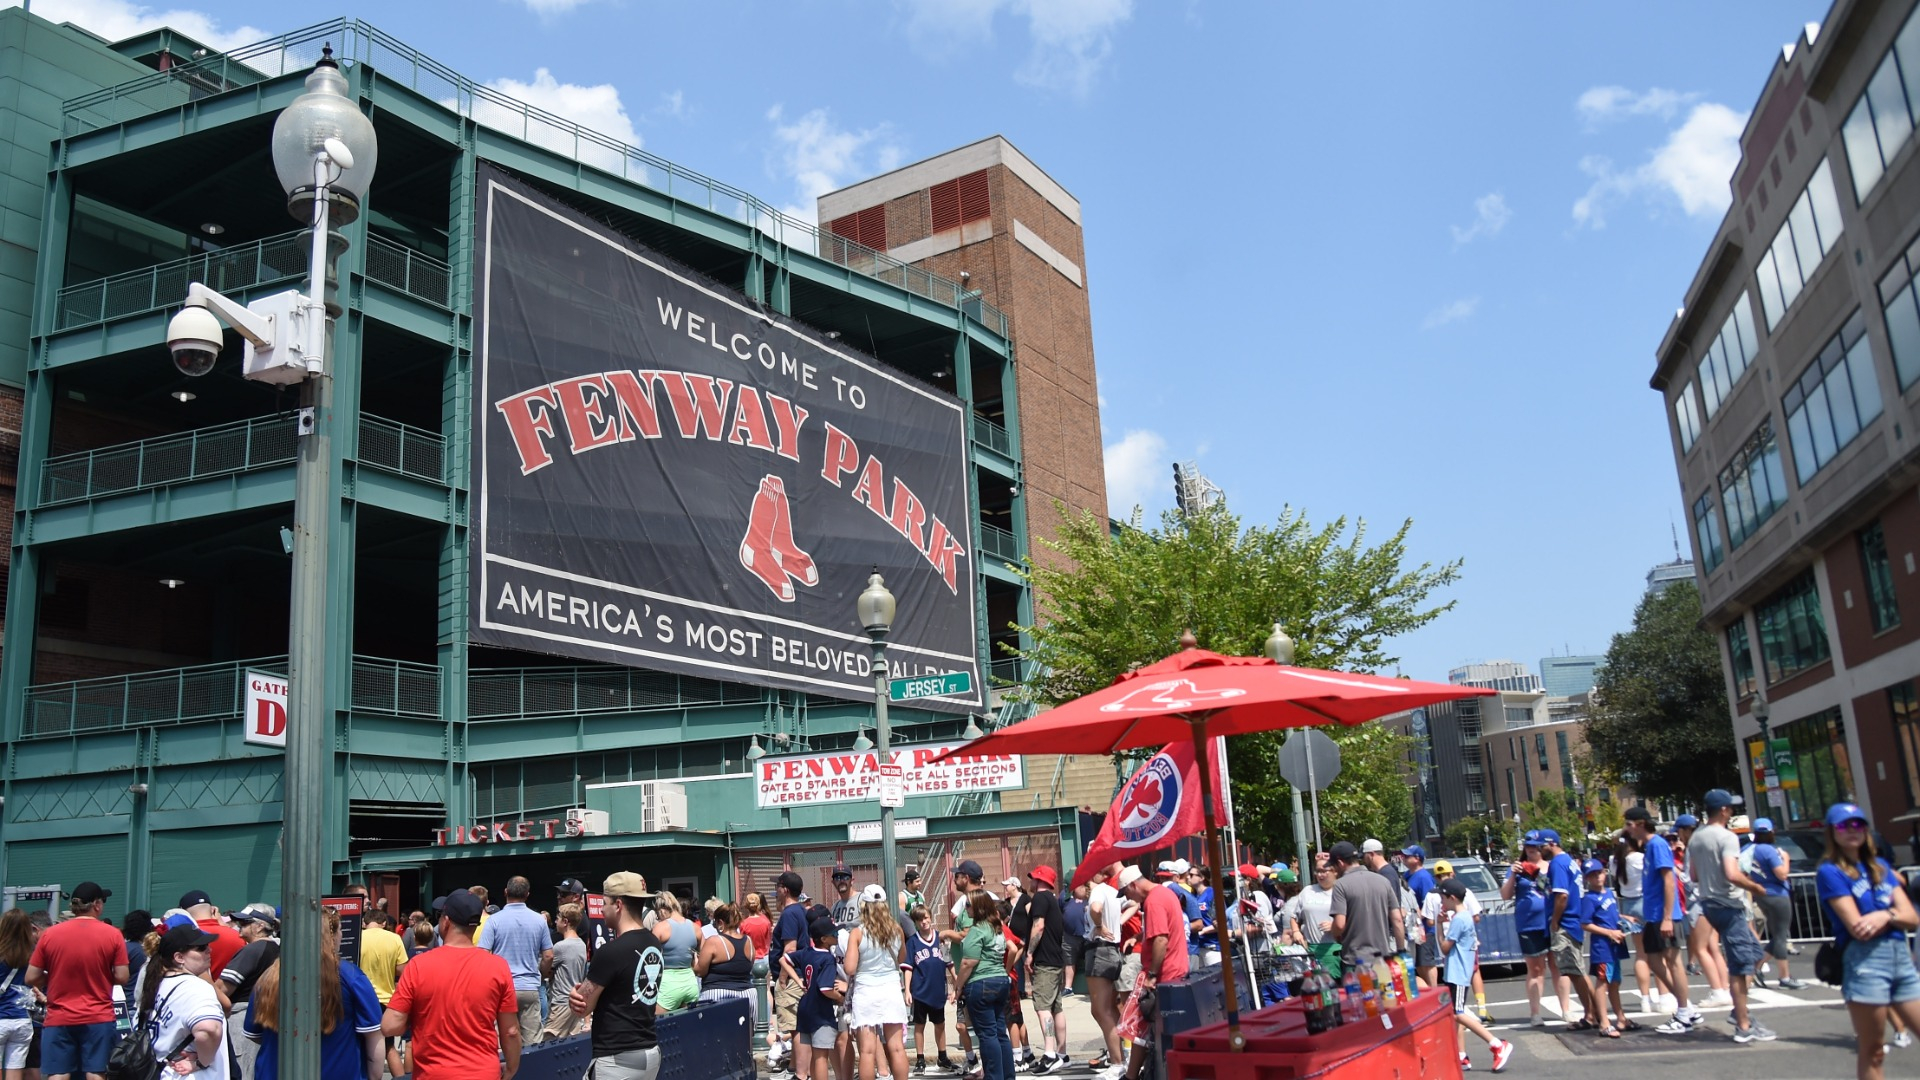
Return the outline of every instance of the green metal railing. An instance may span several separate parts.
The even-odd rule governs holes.
[[[267,416],[51,458],[42,463],[39,505],[45,506],[126,493],[293,463],[297,450],[296,420],[290,416]],[[370,415],[361,416],[358,460],[370,465],[440,483],[446,482],[445,439],[440,435]]]
[[[446,263],[379,236],[368,234],[364,277],[444,308],[450,308],[451,269]]]
[[[470,673],[468,687],[468,715],[471,720],[498,719],[611,712],[632,712],[690,707],[761,703],[765,696],[759,688],[655,671],[609,666],[485,669]]]
[[[446,462],[446,439],[440,434],[370,415],[363,415],[359,424],[357,460],[364,464],[438,483],[447,483]]]
[[[1018,540],[1013,533],[992,525],[982,523],[981,528],[981,552],[985,555],[993,556],[1004,561],[1018,564],[1021,559]]]
[[[286,281],[295,281],[306,276],[310,251],[308,231],[296,231],[217,251],[176,260],[63,288],[57,295],[55,331],[62,331],[181,305],[191,282],[201,282],[220,292],[231,292]]]
[[[66,136],[109,127],[208,96],[310,68],[326,43],[343,64],[369,63],[383,81],[407,88],[489,128],[760,230],[773,240],[959,310],[1005,339],[1009,330],[1006,315],[961,284],[825,231],[745,192],[510,97],[466,77],[362,21],[340,19],[292,32],[227,53],[213,55],[64,102]]]
[[[290,416],[268,416],[51,458],[42,463],[39,501],[42,506],[107,496],[236,473],[294,462],[297,442],[296,421]]]
[[[236,718],[244,707],[243,677],[250,668],[284,676],[286,656],[271,657],[32,686],[27,689],[22,738],[36,738]],[[356,712],[413,717],[439,716],[439,669],[430,665],[357,655],[353,661],[350,704]]]
[[[989,670],[990,676],[996,683],[1011,684],[1022,684],[1025,680],[1025,661],[1018,658],[1003,658],[990,661]]]
[[[973,440],[977,443],[1008,457],[1013,457],[1012,440],[1011,435],[1005,427],[984,417],[976,415],[972,417],[973,431]]]

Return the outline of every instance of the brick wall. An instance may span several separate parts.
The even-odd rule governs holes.
[[[1849,533],[1829,546],[1823,554],[1831,591],[1840,651],[1849,668],[1920,638],[1920,574],[1907,569],[1909,558],[1920,571],[1920,495],[1911,489],[1893,500],[1879,514],[1901,620],[1899,625],[1877,633],[1873,628],[1870,595],[1857,533]]]

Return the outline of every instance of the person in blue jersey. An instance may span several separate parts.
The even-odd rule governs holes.
[[[838,1037],[836,1008],[845,998],[849,984],[840,976],[840,967],[832,951],[838,940],[839,927],[829,917],[813,920],[809,926],[809,938],[781,956],[781,965],[785,976],[803,987],[801,999],[796,1006],[793,1059],[795,1074],[803,1080],[827,1080]]]
[[[1621,928],[1621,913],[1615,893],[1607,886],[1607,865],[1596,859],[1588,859],[1582,867],[1585,891],[1581,902],[1580,919],[1590,939],[1590,971],[1594,987],[1592,996],[1596,1007],[1595,1020],[1602,1035],[1611,1038],[1621,1038],[1621,1031],[1639,1027],[1627,1019],[1620,999],[1621,961],[1625,954],[1625,933]]]
[[[1526,986],[1531,1026],[1542,1027],[1546,1022],[1540,1010],[1549,974],[1548,894],[1544,884],[1546,870],[1539,830],[1529,830],[1523,835],[1522,856],[1510,865],[1501,889],[1502,898],[1513,902],[1516,929],[1526,968]]]
[[[1791,858],[1775,844],[1774,823],[1765,817],[1753,820],[1751,858],[1757,878],[1765,892],[1756,902],[1765,919],[1768,932],[1768,952],[1778,973],[1777,988],[1793,991],[1805,989],[1808,984],[1790,975],[1791,942],[1790,933],[1792,906],[1788,886]]]
[[[1579,863],[1562,846],[1558,831],[1544,828],[1540,833],[1543,852],[1549,856],[1547,877],[1551,910],[1549,921],[1550,949],[1554,969],[1560,978],[1556,984],[1563,1018],[1570,1018],[1569,989],[1577,996],[1584,1014],[1580,1020],[1572,1022],[1569,1029],[1575,1031],[1593,1030],[1601,1026],[1594,1021],[1598,1012],[1593,1003],[1591,985],[1588,978],[1585,933],[1580,920],[1580,903],[1583,893]]]
[[[1816,873],[1816,889],[1834,933],[1834,946],[1841,951],[1842,991],[1857,1037],[1857,1077],[1861,1080],[1881,1080],[1886,1049],[1883,1039],[1890,1013],[1902,1019],[1910,1030],[1920,1026],[1920,972],[1916,970],[1908,939],[1920,928],[1920,918],[1890,864],[1877,853],[1865,813],[1857,804],[1842,802],[1830,807],[1825,817],[1827,837],[1824,855]]]
[[[949,1074],[958,1070],[947,1054],[945,1039],[950,964],[929,911],[923,906],[915,906],[909,914],[916,932],[907,939],[907,954],[904,966],[908,973],[916,1059],[913,1069],[915,1076],[927,1071],[925,1028],[930,1019],[933,1025],[938,1069]]]
[[[1441,896],[1442,909],[1438,920],[1444,965],[1443,978],[1452,998],[1456,1023],[1487,1043],[1493,1055],[1492,1072],[1503,1072],[1514,1050],[1512,1042],[1496,1038],[1482,1021],[1468,1009],[1468,994],[1477,965],[1478,937],[1474,917],[1463,909],[1471,894],[1463,882],[1451,877],[1435,887]],[[1457,1059],[1462,1070],[1472,1068],[1467,1054],[1462,1048]]]
[[[1642,849],[1642,909],[1644,950],[1660,981],[1676,999],[1676,1009],[1672,1019],[1654,1030],[1664,1034],[1686,1034],[1701,1022],[1702,1014],[1689,1003],[1685,955],[1674,935],[1675,922],[1685,918],[1680,906],[1680,890],[1672,850],[1666,839],[1660,836],[1650,813],[1638,805],[1623,812],[1627,828]]]

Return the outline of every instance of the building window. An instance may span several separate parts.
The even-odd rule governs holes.
[[[1824,257],[1838,241],[1842,225],[1828,161],[1823,159],[1757,266],[1757,276],[1769,331],[1773,330],[1815,271]]]
[[[1810,567],[1760,604],[1755,613],[1762,656],[1768,685],[1776,684],[1829,658],[1829,646],[1821,614],[1819,596],[1813,571]]]
[[[1853,800],[1853,780],[1841,711],[1836,706],[1806,718],[1772,729],[1772,739],[1787,741],[1791,757],[1791,776],[1783,771],[1779,778],[1788,800],[1788,817],[1796,823],[1817,819],[1832,803]]]
[[[1871,622],[1876,633],[1897,627],[1901,622],[1892,569],[1887,553],[1882,525],[1877,521],[1859,533],[1859,542],[1864,575],[1867,586]]]
[[[1674,401],[1674,408],[1681,446],[1683,453],[1689,452],[1697,440],[1701,430],[1701,424],[1694,395],[1693,385],[1691,380],[1682,387],[1679,397]]]
[[[1729,547],[1735,549],[1757,530],[1787,500],[1787,491],[1771,419],[1764,421],[1741,449],[1734,454],[1732,462],[1719,475],[1722,503],[1728,519]]]
[[[1796,462],[1796,476],[1804,484],[1857,437],[1866,425],[1879,417],[1883,406],[1861,312],[1856,311],[1785,394],[1782,401]]]
[[[1843,126],[1843,139],[1853,180],[1857,203],[1863,201],[1914,130],[1914,113],[1920,110],[1920,21],[1910,17],[1868,84]]]
[[[1556,747],[1560,762],[1563,789],[1570,793],[1575,790],[1572,761],[1569,748],[1568,735],[1565,730],[1555,731]]]
[[[1725,552],[1718,518],[1709,492],[1701,495],[1693,505],[1693,518],[1700,554],[1705,571],[1710,573],[1724,561]]]
[[[1752,695],[1756,690],[1755,671],[1747,626],[1743,617],[1727,627],[1726,634],[1734,678],[1736,697],[1743,698]]]
[[[1920,695],[1916,694],[1915,681],[1909,680],[1889,688],[1888,695],[1897,755],[1899,759],[1908,808],[1920,808]]]
[[[1900,259],[1896,260],[1878,286],[1888,332],[1898,384],[1903,391],[1920,378],[1920,289],[1916,288],[1915,277],[1920,274],[1920,238],[1916,238]]]
[[[1751,317],[1751,308],[1747,292],[1742,293],[1716,337],[1710,342],[1701,359],[1699,373],[1702,395],[1705,400],[1705,416],[1710,421],[1751,362],[1758,347],[1758,341]]]
[[[1505,772],[1508,798],[1507,803],[1508,807],[1517,809],[1519,805],[1513,768],[1507,768]]]
[[[1547,750],[1547,745],[1544,733],[1536,733],[1534,737],[1535,747],[1539,769],[1543,772],[1549,771],[1550,765]]]

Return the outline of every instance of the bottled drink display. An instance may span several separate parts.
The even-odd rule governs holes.
[[[1365,1019],[1365,1010],[1362,987],[1356,970],[1350,970],[1346,973],[1342,986],[1342,1023],[1351,1023]]]
[[[1307,1031],[1310,1035],[1319,1034],[1338,1026],[1342,1023],[1341,1004],[1333,977],[1316,964],[1302,980],[1301,995],[1305,1002]]]

